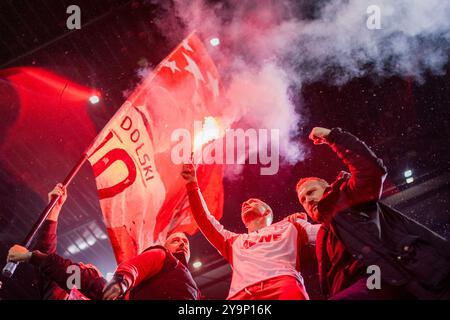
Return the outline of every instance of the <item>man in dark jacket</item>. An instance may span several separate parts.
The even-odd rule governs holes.
[[[20,245],[15,245],[11,247],[8,253],[7,261],[18,262],[27,262],[35,266],[35,282],[39,290],[41,299],[47,300],[82,299],[101,299],[102,295],[102,291],[106,283],[106,281],[96,267],[86,264],[73,262],[60,256],[56,253],[57,241],[57,223],[61,209],[67,197],[66,189],[61,184],[57,184],[53,190],[48,195],[50,201],[53,196],[60,195],[60,199],[49,214],[41,229],[32,252]],[[73,286],[77,281],[71,281],[71,276],[76,274],[79,270],[79,289]]]
[[[104,291],[103,299],[108,300],[114,300],[124,297],[131,300],[197,300],[201,297],[196,284],[187,268],[190,255],[189,241],[184,233],[178,232],[170,235],[165,242],[163,246],[152,246],[139,255],[127,261],[121,263],[118,267],[111,281],[106,287]]]
[[[328,129],[316,127],[311,131],[310,138],[316,144],[326,143],[349,168],[350,173],[342,172],[331,185],[324,180],[316,177],[302,178],[297,184],[296,191],[300,202],[311,219],[322,224],[317,236],[316,249],[321,286],[324,293],[333,299],[403,299],[407,298],[432,299],[450,299],[450,247],[449,242],[425,227],[379,201],[386,172],[381,160],[358,138],[338,128]],[[377,268],[381,272],[381,288],[368,287],[368,275]]]

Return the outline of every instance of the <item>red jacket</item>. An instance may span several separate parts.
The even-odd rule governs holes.
[[[366,276],[366,267],[373,265],[380,267],[383,283],[400,288],[420,299],[450,299],[450,243],[444,238],[417,222],[379,201],[386,170],[382,164],[365,144],[350,134],[334,128],[328,138],[331,147],[350,169],[351,174],[344,173],[330,186],[318,204],[319,213],[324,217],[326,221],[318,234],[317,245],[317,253],[322,286],[326,294],[334,295],[353,284],[356,280]]]
[[[327,139],[329,145],[341,160],[348,166],[350,173],[342,172],[326,191],[318,204],[318,209],[321,216],[325,221],[318,233],[316,243],[316,249],[321,287],[324,294],[332,296],[350,286],[358,280],[367,275],[364,266],[349,253],[333,226],[332,222],[335,215],[353,207],[366,203],[378,200],[381,194],[383,181],[386,175],[386,170],[382,163],[368,147],[365,143],[349,133],[345,132],[338,128],[333,128]]]

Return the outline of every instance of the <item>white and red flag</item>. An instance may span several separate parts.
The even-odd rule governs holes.
[[[185,181],[180,177],[181,165],[173,162],[171,158],[171,149],[178,142],[170,141],[173,131],[180,128],[187,129],[194,137],[194,120],[203,122],[206,117],[219,117],[221,108],[218,104],[220,92],[219,75],[203,44],[195,34],[191,34],[165,59],[156,68],[130,96],[100,133],[88,152],[90,162],[94,171],[101,207],[109,236],[118,263],[139,253],[147,247],[165,238],[168,233],[175,231],[184,231],[192,234],[197,230],[189,209],[185,187]],[[199,182],[212,213],[218,218],[222,217],[223,204],[222,165],[199,165]]]

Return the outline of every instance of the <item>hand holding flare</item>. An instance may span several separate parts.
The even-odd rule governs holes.
[[[183,164],[181,175],[186,181],[188,183],[192,182],[196,182],[197,184],[196,169],[196,165],[194,164],[193,157],[193,152],[191,155],[191,160],[189,163],[185,164]]]

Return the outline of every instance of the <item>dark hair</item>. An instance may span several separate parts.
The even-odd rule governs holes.
[[[167,240],[169,239],[169,237],[177,233],[182,233],[188,240],[189,243],[189,238],[188,238],[186,233],[182,231],[174,231],[176,232],[171,232],[171,233],[167,235],[164,241],[164,243],[168,241]]]

